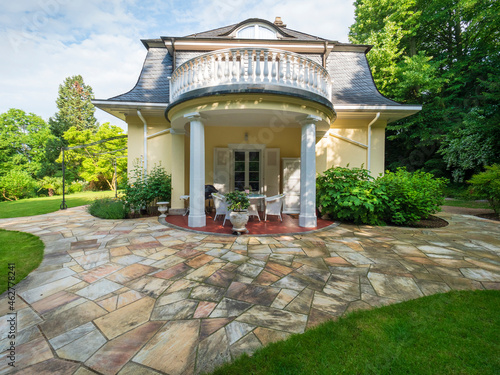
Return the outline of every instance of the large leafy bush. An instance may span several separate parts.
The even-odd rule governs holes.
[[[472,189],[474,194],[479,195],[486,198],[492,208],[495,212],[497,216],[500,216],[500,164],[493,164],[495,165],[485,167],[485,171],[472,176],[472,178],[467,182],[472,185]]]
[[[0,178],[0,191],[3,199],[12,201],[13,200],[17,200],[23,198],[31,197],[35,196],[35,190],[37,186],[36,180],[26,171],[15,170],[11,170]]]
[[[375,179],[371,177],[368,170],[360,168],[351,168],[336,167],[329,169],[317,178],[317,204],[322,215],[327,214],[332,218],[349,221],[359,224],[379,225],[388,222],[400,225],[406,225],[428,217],[432,213],[439,211],[443,201],[443,189],[446,184],[446,180],[433,178],[433,175],[422,171],[411,173],[402,168],[394,172],[387,172],[385,176]]]
[[[142,209],[146,209],[150,206],[156,204],[157,201],[170,201],[171,197],[171,188],[172,190],[171,178],[161,166],[156,164],[146,178],[144,177],[141,166],[136,165],[132,171],[131,175],[131,179],[125,188],[125,199],[130,208],[131,208],[138,212]]]
[[[444,203],[443,190],[447,184],[447,180],[443,178],[435,178],[432,174],[422,171],[410,172],[403,168],[399,168],[396,172],[387,172],[384,176],[377,179],[377,182],[385,192],[388,198],[386,220],[399,225],[408,224],[424,219],[436,212],[440,211],[440,206]]]
[[[357,224],[383,224],[384,214],[388,200],[384,191],[375,183],[367,170],[360,168],[352,168],[337,167],[326,170],[323,175],[317,177],[317,204],[322,215],[326,214],[333,218],[342,220],[351,221]]]

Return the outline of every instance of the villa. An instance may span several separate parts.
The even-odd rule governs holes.
[[[278,16],[274,22],[252,18],[239,23],[182,37],[165,37],[141,40],[148,52],[137,83],[129,92],[105,100],[97,99],[92,102],[98,107],[128,123],[129,171],[138,161],[146,171],[160,161],[172,178],[171,212],[183,212],[184,202],[180,197],[189,195],[189,227],[205,227],[205,184],[212,185],[222,193],[246,188],[267,196],[285,193],[284,212],[299,213],[299,226],[309,228],[316,228],[316,175],[333,166],[364,166],[375,176],[384,172],[385,129],[387,124],[418,112],[422,106],[400,104],[381,95],[375,86],[366,56],[372,46],[347,44],[314,36],[288,28]]]

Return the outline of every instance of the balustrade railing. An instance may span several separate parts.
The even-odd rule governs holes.
[[[182,64],[173,72],[170,83],[170,102],[174,101],[180,96],[192,90],[220,85],[243,84],[259,84],[266,83],[286,87],[297,88],[320,95],[331,101],[331,80],[329,74],[322,66],[311,60],[295,53],[271,49],[247,48],[237,48],[233,49],[220,50],[204,54],[189,60]]]

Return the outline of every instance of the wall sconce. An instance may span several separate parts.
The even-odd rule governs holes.
[[[248,132],[245,132],[244,137],[245,142],[248,142]]]

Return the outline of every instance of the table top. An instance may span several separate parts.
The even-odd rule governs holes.
[[[249,199],[262,199],[266,197],[264,194],[262,194],[250,193],[249,195]]]

